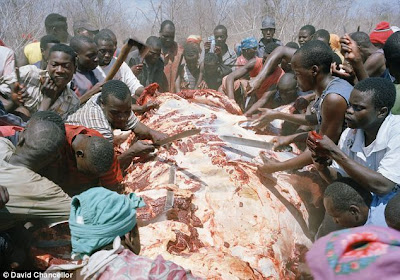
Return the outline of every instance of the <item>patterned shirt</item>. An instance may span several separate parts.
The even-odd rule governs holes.
[[[38,111],[40,105],[43,100],[43,95],[41,92],[42,85],[40,81],[40,77],[49,77],[47,71],[38,69],[35,65],[27,65],[20,68],[20,76],[22,84],[26,86],[27,98],[24,105],[29,111],[32,114]],[[48,110],[55,112],[61,116],[64,121],[70,114],[71,114],[78,110],[80,103],[79,99],[72,90],[67,87],[65,88],[56,101],[52,104]],[[4,95],[10,97],[12,85],[17,81],[15,73],[10,74],[12,75],[5,76],[0,78],[0,92]]]
[[[96,130],[102,134],[105,138],[111,142],[113,142],[113,129],[111,125],[107,119],[101,107],[99,98],[101,94],[100,92],[89,99],[88,102],[75,113],[68,117],[65,124],[77,125],[84,126]],[[139,121],[136,117],[132,111],[125,128],[120,128],[123,130],[131,130],[135,128]]]
[[[222,64],[223,64],[227,66],[231,67],[232,70],[235,70],[235,66],[237,58],[237,56],[235,52],[231,49],[229,47],[227,51],[222,57]]]

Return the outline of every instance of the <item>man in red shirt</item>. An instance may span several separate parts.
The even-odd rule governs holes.
[[[117,156],[114,152],[113,145],[108,141],[97,131],[83,126],[65,125],[67,142],[62,157],[61,164],[66,164],[57,183],[62,187],[64,191],[70,195],[74,195],[94,186],[102,186],[116,191],[116,189],[123,178]]]
[[[108,141],[97,131],[83,126],[65,125],[66,139],[65,146],[60,154],[60,158],[45,170],[41,170],[39,173],[56,183],[67,193],[71,196],[79,193],[93,186],[101,186],[115,190],[123,178],[118,159],[113,149],[113,145]],[[42,111],[34,114],[31,119],[49,120],[64,128],[64,124],[60,116],[53,112],[47,111]],[[10,135],[10,131],[18,131],[23,129],[18,127],[0,126],[0,135],[9,136],[16,136],[17,139],[19,134]],[[14,143],[19,143],[16,138]]]

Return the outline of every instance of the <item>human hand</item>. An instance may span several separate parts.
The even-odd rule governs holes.
[[[350,64],[349,65],[341,64],[337,67],[336,63],[332,63],[331,66],[331,71],[332,75],[333,75],[346,80],[354,84],[354,80],[356,76],[354,71]],[[338,69],[339,66],[339,71]]]
[[[11,98],[12,102],[18,106],[22,106],[24,103],[27,97],[26,87],[23,85],[17,82],[15,82],[12,87],[11,96]]]
[[[222,56],[222,50],[220,46],[215,46],[214,53],[219,56]]]
[[[143,64],[139,64],[132,66],[131,69],[135,76],[137,76],[142,72],[143,68]]]
[[[147,102],[144,106],[145,106],[144,111],[149,111],[147,110],[155,109],[159,108],[159,103],[152,101]]]
[[[280,163],[277,160],[268,158],[262,153],[260,153],[260,157],[262,160],[264,165],[258,166],[258,170],[257,170],[260,175],[264,176],[264,175],[273,173],[277,171],[279,171],[278,163]]]
[[[9,200],[9,195],[8,191],[6,187],[0,185],[0,209],[4,207],[5,207],[6,204]]]
[[[314,157],[319,158],[323,158],[325,159],[334,157],[332,156],[337,153],[339,149],[337,145],[328,137],[325,135],[321,136],[323,135],[318,134],[314,131],[310,131],[306,142],[309,149]]]
[[[272,139],[273,145],[273,150],[275,151],[279,151],[281,147],[282,148],[286,146],[287,146],[292,143],[292,138],[289,136],[277,136]]]
[[[256,79],[251,79],[247,84],[246,91],[248,96],[254,93],[260,88],[261,84],[261,82],[260,82],[255,78]]]
[[[203,80],[202,80],[197,87],[199,89],[207,89],[208,87],[207,83]]]
[[[144,142],[139,140],[132,144],[132,146],[130,146],[129,151],[132,155],[136,156],[140,156],[145,155],[154,151],[155,149],[154,145]]]
[[[169,135],[155,130],[150,130],[150,134],[151,140],[154,142],[152,143],[156,143],[168,137],[169,137]]]
[[[261,116],[259,117],[253,122],[255,126],[255,128],[260,129],[262,129],[268,125],[273,120],[277,118],[277,111],[272,109],[264,108],[259,108],[258,110],[262,112]]]
[[[211,48],[211,41],[207,41],[204,43],[204,47],[205,53],[209,53]]]
[[[46,96],[52,100],[55,100],[57,97],[58,88],[55,83],[50,77],[46,77],[41,87],[41,91],[44,96]]]
[[[344,35],[344,36],[340,38],[341,48],[341,52],[345,58],[346,59],[351,63],[362,62],[362,59],[359,47],[355,41],[347,34]]]

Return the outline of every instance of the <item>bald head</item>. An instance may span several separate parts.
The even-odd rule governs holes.
[[[277,86],[279,91],[280,97],[281,97],[284,104],[287,104],[295,101],[298,96],[298,92],[297,81],[295,78],[294,74],[290,73],[285,73],[280,79]]]
[[[278,87],[288,87],[293,88],[297,87],[297,80],[295,79],[295,75],[291,73],[285,73],[280,79],[278,83]]]
[[[39,169],[45,166],[57,157],[66,140],[64,131],[61,130],[56,123],[48,120],[33,120],[29,121],[19,140],[15,154],[19,154],[26,158]]]

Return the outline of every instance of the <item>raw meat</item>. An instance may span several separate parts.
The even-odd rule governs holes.
[[[306,170],[293,173],[278,172],[264,179],[257,174],[257,165],[261,163],[259,156],[260,149],[230,144],[221,140],[220,135],[229,135],[258,140],[271,140],[273,135],[256,135],[254,131],[243,128],[246,118],[242,115],[237,105],[225,96],[213,90],[184,91],[178,94],[166,93],[157,93],[154,88],[147,91],[139,100],[143,104],[151,100],[160,104],[159,109],[148,112],[142,116],[141,121],[150,127],[171,135],[191,128],[202,128],[201,133],[175,142],[168,148],[163,147],[148,157],[136,159],[128,169],[124,182],[126,192],[135,192],[146,201],[147,207],[138,211],[139,228],[142,246],[141,254],[153,258],[160,254],[166,259],[171,260],[187,269],[197,276],[212,279],[294,279],[298,273],[297,268],[307,247],[311,245],[311,235],[308,229],[311,225],[310,212],[321,204],[321,193],[316,176]],[[296,155],[292,153],[280,153],[265,151],[268,156],[283,161]],[[176,166],[176,185],[169,184],[169,170],[172,165]],[[174,201],[172,209],[166,209],[167,191],[174,191]],[[128,148],[133,136],[120,146],[121,151]]]

